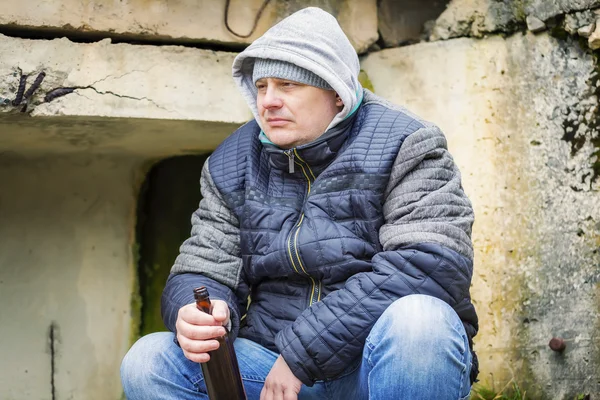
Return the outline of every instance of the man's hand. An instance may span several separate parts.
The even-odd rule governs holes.
[[[301,389],[302,383],[292,372],[281,355],[279,356],[270,371],[266,379],[260,396],[260,400],[296,400]]]
[[[211,358],[207,352],[215,350],[219,347],[218,341],[214,339],[224,335],[226,332],[223,326],[228,324],[230,316],[228,305],[223,301],[215,299],[212,303],[213,309],[211,315],[197,309],[195,303],[189,304],[180,308],[178,314],[176,323],[177,339],[184,353],[185,357],[192,361],[200,363],[206,362]]]

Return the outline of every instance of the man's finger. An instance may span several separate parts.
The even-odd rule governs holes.
[[[262,388],[260,395],[260,400],[272,400],[272,394],[270,390],[268,389],[266,385]]]
[[[176,324],[177,333],[183,336],[188,339],[193,340],[203,340],[214,339],[222,336],[226,334],[225,328],[219,325],[213,326],[201,326],[193,325],[189,324],[184,321],[179,322],[181,323]]]
[[[178,341],[182,349],[190,353],[206,353],[215,350],[219,348],[219,342],[215,340],[191,340],[183,336],[178,335]]]
[[[295,391],[289,388],[287,388],[284,393],[283,398],[283,400],[298,400],[298,396],[295,392]]]
[[[191,361],[198,363],[204,363],[210,360],[210,355],[206,353],[190,353],[183,350],[184,356]]]
[[[182,320],[188,323],[188,324],[204,326],[205,325],[220,325],[220,322],[217,322],[213,316],[202,311],[196,308],[195,304],[189,304],[179,309],[178,320]]]

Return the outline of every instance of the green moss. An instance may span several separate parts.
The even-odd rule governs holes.
[[[513,12],[516,19],[520,22],[525,22],[527,17],[527,15],[525,7],[525,2],[522,0],[515,0],[513,4]]]
[[[593,343],[600,343],[600,318],[596,317],[595,322],[595,331],[594,329],[595,334],[591,341]],[[594,287],[594,295],[596,301],[596,305],[595,309],[600,311],[600,283],[596,283]],[[593,365],[600,366],[600,351],[596,351],[592,353],[592,361]],[[600,234],[596,234],[597,242],[598,246],[596,251],[600,251]]]
[[[141,318],[142,303],[142,299],[140,295],[139,278],[138,280],[137,268],[139,257],[139,244],[135,243],[132,248],[133,269],[134,267],[133,275],[130,302],[130,337],[129,341],[131,346],[140,336]]]
[[[475,384],[473,387],[471,400],[526,400],[526,392],[522,391],[518,384],[514,381],[510,381],[504,388],[499,391],[481,384]]]
[[[531,351],[529,345],[531,341],[530,337],[529,324],[524,322],[519,322],[519,326],[516,335],[516,352],[515,360],[519,360],[519,365],[515,367],[515,374],[518,378],[521,386],[520,390],[515,381],[513,384],[513,389],[510,393],[511,396],[518,395],[524,390],[535,398],[544,398],[543,389],[539,384],[532,366],[535,356]],[[520,304],[527,304],[532,297],[523,279],[520,286]],[[530,316],[529,312],[526,308],[521,310],[520,321],[526,321]],[[519,399],[522,397],[508,397],[506,399]]]
[[[510,367],[511,375],[504,375],[501,379],[496,381],[506,385],[496,392],[511,396],[517,393],[525,391],[529,394],[534,394],[536,398],[545,398],[541,387],[534,371],[536,361],[535,356],[531,351],[531,344],[530,321],[537,316],[538,309],[535,305],[539,299],[538,295],[532,292],[524,276],[524,271],[516,268],[525,260],[531,260],[533,265],[542,265],[540,243],[527,236],[524,236],[515,240],[523,245],[512,249],[507,253],[506,264],[512,266],[510,270],[502,279],[503,295],[499,297],[499,301],[494,301],[490,308],[495,315],[512,315],[512,319],[515,323],[510,330],[510,340],[506,345],[510,352],[506,356],[511,360],[519,360]],[[514,223],[526,225],[526,216],[522,220]],[[515,397],[498,397],[498,399],[512,399]],[[487,399],[480,396],[479,399]]]
[[[590,118],[583,121],[587,131],[591,131],[595,136],[591,137],[579,134],[579,126],[582,122],[574,121],[564,120],[562,124],[564,134],[561,139],[567,142],[571,145],[571,156],[574,156],[589,140],[594,148],[591,155],[590,164],[592,170],[591,185],[600,177],[600,135],[598,131],[600,128],[600,113],[597,109]],[[575,43],[583,50],[591,54],[594,60],[595,67],[593,72],[587,82],[589,90],[586,96],[594,96],[600,100],[600,50],[592,51],[589,47],[587,39],[574,34]],[[572,36],[562,28],[562,24],[557,24],[552,30],[552,35],[562,40],[567,40]]]
[[[600,128],[600,117],[598,109],[594,116],[594,121],[588,121],[589,126],[596,131],[596,136],[590,139],[593,147],[591,166],[592,168],[592,176],[591,181],[592,183],[596,181],[600,175],[600,133],[598,133]],[[589,81],[590,87],[595,88],[594,93],[597,99],[600,99],[600,52],[595,52],[593,55],[596,66],[595,71],[594,78]]]
[[[555,25],[550,31],[550,34],[557,39],[565,41],[570,37],[569,33],[565,31],[563,27],[559,25]]]
[[[592,175],[591,182],[595,182],[598,178],[600,175],[600,136],[596,137],[591,140],[592,144],[594,147],[594,151],[591,156],[595,158],[595,161],[592,162]]]
[[[499,391],[481,384],[474,384],[472,391],[472,400],[517,400],[536,399],[541,398],[532,395],[522,388],[515,382],[511,381],[504,388]],[[577,394],[572,400],[589,400],[591,396],[584,394]]]
[[[363,87],[369,90],[374,93],[375,93],[373,85],[367,74],[364,70],[361,69],[358,77],[359,81]]]

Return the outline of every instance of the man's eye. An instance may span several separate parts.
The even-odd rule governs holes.
[[[263,90],[265,87],[265,85],[264,85],[258,84],[260,85],[256,85],[256,88],[259,90]]]
[[[290,87],[296,86],[296,83],[294,82],[285,82],[284,81],[283,86]]]

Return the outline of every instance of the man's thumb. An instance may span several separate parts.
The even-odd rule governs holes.
[[[219,321],[224,321],[228,318],[229,310],[227,304],[223,301],[215,301],[213,305],[213,307],[212,314],[215,319]]]

